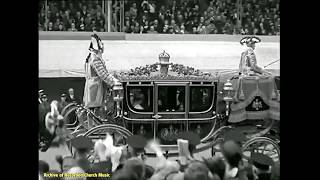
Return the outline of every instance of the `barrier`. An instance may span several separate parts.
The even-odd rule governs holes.
[[[103,40],[115,40],[138,41],[215,41],[234,42],[238,42],[244,35],[235,35],[213,34],[131,34],[119,32],[96,32],[101,38]],[[39,40],[88,40],[92,32],[69,32],[49,31],[51,32],[45,31],[39,31]],[[280,36],[259,36],[263,42],[273,42],[280,43]]]

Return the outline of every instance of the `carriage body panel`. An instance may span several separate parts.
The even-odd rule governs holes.
[[[125,122],[126,128],[134,134],[140,134],[150,139],[155,138],[160,139],[162,145],[171,145],[176,144],[176,140],[179,133],[185,131],[192,131],[200,135],[201,138],[206,137],[211,130],[216,124],[216,117],[217,83],[218,83],[217,79],[204,80],[199,78],[194,80],[181,77],[178,79],[165,79],[168,77],[164,76],[156,79],[148,80],[140,80],[137,78],[133,80],[122,80],[124,91],[124,98],[122,103],[123,107],[123,119]],[[142,98],[138,96],[143,96],[142,108],[135,102],[135,98]]]

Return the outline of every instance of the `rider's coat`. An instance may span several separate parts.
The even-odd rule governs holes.
[[[253,48],[249,47],[243,53],[242,51],[241,58],[239,66],[239,70],[242,75],[249,75],[262,74],[263,72],[263,71],[257,64],[257,62],[255,54]]]
[[[113,86],[115,78],[108,72],[105,64],[104,60],[93,53],[92,53],[90,58],[85,68],[86,76],[86,81],[84,91],[84,98],[83,96],[84,105],[89,108],[98,107],[99,107],[103,106],[104,98],[104,93],[106,90],[104,89],[103,82],[110,86]]]

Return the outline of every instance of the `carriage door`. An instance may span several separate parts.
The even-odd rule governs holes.
[[[189,83],[187,82],[180,83],[174,82],[175,83],[164,82],[155,83],[155,90],[156,90],[155,94],[154,113],[155,113],[153,117],[154,121],[154,138],[159,138],[162,144],[176,144],[176,138],[179,132],[187,130],[187,126],[186,119],[188,118],[187,114],[188,110],[187,102],[188,100],[186,94],[189,94],[188,89]]]

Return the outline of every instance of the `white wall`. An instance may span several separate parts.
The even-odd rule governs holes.
[[[198,69],[204,70],[223,69],[237,69],[241,53],[245,47],[240,45],[239,42],[209,41],[131,41],[122,40],[116,41],[104,40],[105,50],[105,58],[110,60],[106,63],[110,70],[127,70],[134,67],[147,64],[151,64],[158,61],[158,55],[164,50],[170,54],[172,63],[180,63],[188,66],[192,66]],[[89,40],[39,40],[39,77],[66,76],[72,76],[72,70],[81,74],[74,74],[74,76],[79,76],[83,73],[84,63],[88,53]],[[262,66],[269,64],[271,62],[280,58],[280,42],[264,42],[256,44],[256,53],[259,65]],[[267,68],[280,70],[280,61]],[[51,70],[50,73],[46,73],[46,70]],[[70,74],[66,74],[65,71],[69,72]]]

